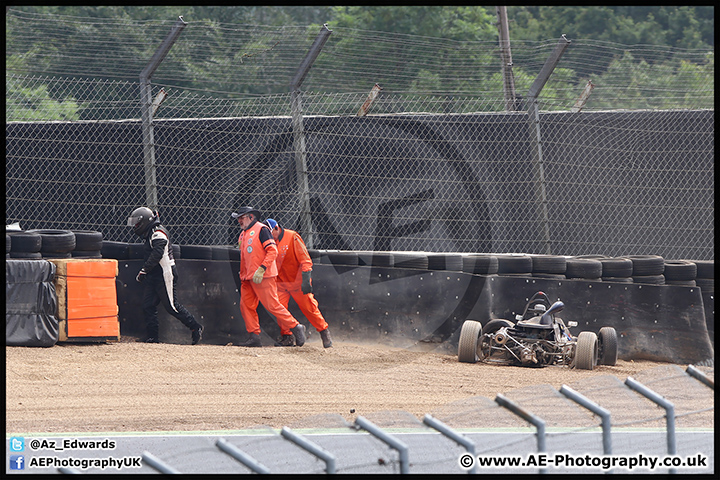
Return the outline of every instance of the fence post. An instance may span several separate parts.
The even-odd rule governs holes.
[[[150,80],[153,74],[165,57],[187,23],[180,16],[170,32],[140,74],[140,92],[143,141],[143,148],[145,168],[145,181],[146,205],[153,211],[157,210],[158,204],[154,142],[152,96]]]
[[[326,462],[326,474],[336,474],[336,457],[314,443],[295,433],[287,427],[282,427],[280,434],[285,438],[291,441],[295,444]]]
[[[221,438],[216,441],[216,446],[222,451],[228,454],[253,471],[253,472],[261,474],[269,474],[271,473],[269,469],[247,454],[232,444]]]
[[[180,474],[181,472],[168,465],[150,453],[146,451],[142,453],[142,460],[146,463],[151,467],[161,473],[168,474]]]
[[[476,453],[475,443],[449,427],[429,414],[426,414],[423,419],[423,422],[427,425],[437,430],[441,433],[465,448],[468,454],[472,455],[473,459],[475,459]],[[468,471],[469,474],[476,474],[476,462],[474,461],[472,466]]]
[[[542,240],[544,244],[544,254],[552,254],[550,241],[549,224],[543,157],[538,100],[539,95],[567,47],[571,42],[563,34],[552,54],[546,61],[528,92],[528,119],[533,128],[536,147],[534,161],[537,178],[536,194],[542,230]]]
[[[409,473],[409,449],[406,444],[390,435],[362,416],[358,416],[354,423],[399,452],[399,456],[401,472],[403,474]]]
[[[695,378],[710,388],[714,390],[714,380],[710,378],[698,369],[693,365],[688,365],[686,372],[689,375]]]
[[[300,87],[306,75],[322,49],[332,31],[324,24],[309,51],[299,67],[290,84],[291,92],[291,102],[293,137],[293,146],[295,154],[298,191],[300,202],[300,224],[299,229],[303,236],[307,247],[314,248],[314,235],[310,209],[309,187],[307,167],[306,148],[302,112],[302,99]]]
[[[603,436],[603,449],[604,455],[612,455],[611,436],[611,421],[610,412],[576,391],[564,384],[561,386],[560,393],[601,417]],[[607,473],[612,473],[612,471],[608,471]]]
[[[676,455],[675,423],[674,405],[670,402],[660,395],[637,381],[631,377],[627,377],[625,383],[629,387],[652,401],[666,410],[666,424],[667,446],[669,455]],[[668,473],[672,474],[676,473],[676,469],[670,468]]]
[[[503,88],[505,100],[505,111],[516,111],[516,96],[514,78],[512,67],[513,66],[510,45],[509,29],[508,25],[507,10],[507,6],[496,6],[496,11],[498,19],[498,26],[500,53],[503,76]]]
[[[538,454],[546,451],[546,441],[545,421],[524,409],[508,398],[501,394],[496,395],[495,402],[511,411],[533,425],[537,428],[537,444]],[[538,470],[540,474],[546,474],[546,469],[542,468]]]

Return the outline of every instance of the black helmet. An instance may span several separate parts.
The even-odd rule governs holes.
[[[132,212],[128,219],[127,226],[132,226],[135,234],[141,237],[145,235],[148,229],[154,224],[158,217],[147,207],[139,207]]]

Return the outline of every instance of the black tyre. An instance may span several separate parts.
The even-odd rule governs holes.
[[[602,276],[601,281],[605,282],[618,283],[634,283],[632,277],[603,277]]]
[[[102,244],[101,251],[101,256],[105,258],[121,260],[127,260],[129,257],[129,244],[125,242],[111,241],[104,240]]]
[[[462,255],[462,271],[466,273],[486,275],[490,275],[498,273],[499,263],[497,257],[491,255],[472,254],[468,255]]]
[[[37,233],[31,233],[25,231],[21,232],[10,232],[11,248],[10,252],[20,252],[31,253],[40,252],[42,245],[42,237]]]
[[[15,252],[11,251],[9,255],[10,259],[42,259],[43,257],[41,253],[39,252]]]
[[[198,245],[181,245],[180,250],[182,254],[182,259],[191,259],[212,260],[212,249],[210,246]]]
[[[360,265],[361,258],[366,265],[384,267],[391,267],[394,263],[394,258],[392,253],[388,252],[364,252],[358,254],[358,260]]]
[[[99,251],[102,249],[103,239],[103,233],[98,231],[86,230],[72,230],[76,241],[75,250],[80,251]]]
[[[714,278],[696,278],[696,285],[701,288],[702,293],[714,293]]]
[[[618,353],[618,343],[616,330],[612,327],[602,327],[598,334],[598,365],[608,365],[612,366],[617,363]]]
[[[633,262],[629,258],[623,257],[618,257],[614,258],[604,258],[599,260],[602,265],[602,277],[631,277],[633,272]]]
[[[565,276],[568,278],[599,279],[602,277],[602,263],[596,259],[583,259],[574,257],[567,259]]]
[[[433,270],[462,271],[463,259],[462,255],[450,253],[431,253],[427,255],[428,263],[428,269]]]
[[[694,280],[697,276],[697,265],[691,261],[683,260],[664,260],[664,276],[666,281],[685,281]]]
[[[592,370],[597,365],[598,355],[598,340],[597,335],[593,332],[589,332],[585,331],[578,334],[574,362],[575,368],[586,370]]]
[[[412,253],[397,253],[393,253],[393,267],[398,268],[423,269],[424,270],[428,270],[428,258],[426,254]]]
[[[691,287],[696,287],[697,285],[696,280],[667,280],[667,277],[665,280],[665,284],[668,285],[673,285]]]
[[[662,275],[664,272],[664,268],[665,262],[662,256],[654,255],[629,255],[628,258],[633,262],[633,270],[632,277],[641,276],[647,276]]]
[[[327,251],[327,255],[328,263],[333,265],[337,265],[358,266],[358,256],[357,252],[353,251]]]
[[[509,274],[532,274],[533,266],[532,258],[528,255],[497,255],[498,265],[498,269],[497,273],[500,275]]]
[[[567,263],[567,258],[563,256],[549,255],[531,255],[532,263],[532,273],[551,274],[559,275],[560,274],[565,275]]]
[[[694,260],[693,263],[695,263],[697,268],[697,278],[705,278],[714,279],[714,260]]]
[[[466,320],[462,326],[458,346],[458,361],[466,363],[475,363],[480,359],[478,355],[478,344],[482,329],[482,325],[480,322],[473,320]]]
[[[239,249],[235,247],[223,246],[212,246],[212,260],[225,261],[240,261],[240,253]]]
[[[76,243],[75,234],[69,230],[45,229],[33,229],[28,232],[38,233],[42,238],[42,245],[40,250],[43,254],[48,253],[52,254],[59,253],[61,254],[68,253],[75,249]],[[63,257],[55,257],[59,259]]]
[[[514,323],[508,320],[502,319],[491,319],[482,329],[482,335],[490,334],[495,332],[503,327],[510,328],[514,327]]]
[[[633,275],[632,280],[633,278],[633,283],[637,284],[656,285],[665,285],[665,279],[664,275],[660,274],[661,275],[647,275],[639,276]]]
[[[538,273],[537,273],[532,273],[532,277],[557,280],[563,280],[567,277],[563,274]]]
[[[50,258],[54,259],[63,258],[72,258],[72,252],[58,253],[60,252],[41,252],[42,258]]]

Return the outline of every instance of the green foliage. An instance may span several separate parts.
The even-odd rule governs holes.
[[[94,79],[105,79],[105,71],[128,72],[126,77],[107,79],[137,82],[137,76],[164,37],[166,30],[156,28],[159,21],[172,22],[179,16],[202,27],[203,38],[177,42],[161,67],[172,74],[172,86],[231,98],[249,95],[287,94],[291,71],[286,81],[276,68],[291,64],[276,45],[279,36],[248,35],[228,49],[227,25],[306,28],[309,43],[325,22],[334,33],[328,46],[333,55],[320,55],[309,76],[321,69],[328,93],[347,91],[347,76],[363,74],[368,64],[376,71],[366,88],[377,82],[388,92],[439,95],[468,94],[487,101],[488,108],[502,110],[503,79],[497,51],[491,46],[498,38],[495,6],[163,6],[85,6],[18,6],[10,8],[28,14],[56,15],[52,28],[64,32],[64,44],[47,44],[42,31],[18,31],[6,20],[6,84],[6,119],[82,119],[89,103],[112,102],[121,87],[111,83],[67,94],[36,84],[27,85],[21,78],[91,72]],[[714,91],[714,7],[704,6],[508,6],[510,41],[543,42],[566,34],[569,39],[608,42],[615,46],[664,45],[678,49],[708,49],[706,61],[698,63],[672,59],[669,51],[608,53],[583,64],[586,71],[580,73],[563,65],[555,70],[540,95],[544,109],[569,108],[590,79],[596,86],[588,106],[595,108],[703,108]],[[537,68],[516,60],[513,70],[517,94],[525,95],[537,74]],[[73,55],[66,52],[81,50],[89,38],[102,39],[103,52],[120,52],[124,54]],[[564,60],[572,67],[573,49],[569,49]],[[123,22],[132,23],[134,28],[122,28]],[[235,76],[226,75],[231,68]]]

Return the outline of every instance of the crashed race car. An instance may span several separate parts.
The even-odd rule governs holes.
[[[568,327],[577,327],[577,322],[569,321],[567,325],[562,319],[555,315],[565,308],[563,302],[557,301],[551,305],[548,296],[541,291],[534,294],[527,303],[522,315],[516,315],[516,323],[503,319],[492,319],[484,326],[476,320],[467,320],[462,324],[458,347],[458,358],[460,362],[473,363],[480,362],[507,365],[542,367],[548,365],[563,365],[581,369],[591,370],[597,365],[616,365],[618,352],[617,334],[613,327],[602,327],[597,334],[589,331],[583,331],[576,337],[571,334]]]

